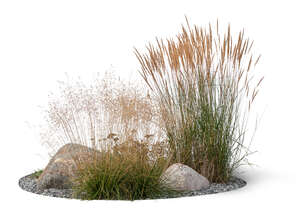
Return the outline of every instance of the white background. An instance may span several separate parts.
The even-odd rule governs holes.
[[[136,1],[112,0],[108,1],[74,0],[28,1],[0,0],[0,120],[0,159],[1,172],[0,179],[0,213],[85,213],[110,212],[156,213],[160,212],[239,213],[299,213],[299,162],[299,85],[299,8],[296,1],[254,1],[217,1],[209,0],[185,1],[166,0]],[[155,37],[167,37],[175,35],[185,21],[184,15],[187,15],[191,23],[204,26],[219,19],[220,25],[225,26],[230,22],[234,32],[245,28],[245,34],[255,41],[254,51],[263,55],[255,73],[266,76],[257,100],[256,112],[263,115],[252,149],[259,152],[250,157],[250,161],[260,166],[252,168],[242,168],[245,173],[240,176],[249,183],[246,187],[232,192],[203,196],[186,198],[150,201],[119,202],[115,201],[80,201],[46,197],[25,192],[18,187],[18,179],[36,169],[43,168],[48,160],[47,151],[38,143],[36,128],[29,128],[28,123],[32,126],[43,120],[38,106],[46,106],[48,93],[57,89],[57,81],[65,79],[65,73],[73,77],[79,76],[89,79],[97,72],[106,72],[112,65],[118,74],[124,77],[137,75],[138,63],[133,53],[133,46],[142,49],[147,42],[154,41]]]

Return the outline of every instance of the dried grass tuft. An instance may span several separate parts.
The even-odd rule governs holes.
[[[55,152],[62,146],[68,143],[77,143],[100,151],[102,155],[95,154],[88,158],[74,157],[77,169],[75,175],[72,180],[75,196],[84,199],[121,199],[130,200],[159,197],[159,195],[173,191],[161,185],[159,179],[163,171],[170,163],[167,145],[163,143],[166,137],[165,133],[161,126],[161,117],[157,107],[157,102],[141,87],[132,83],[126,84],[112,74],[107,72],[103,79],[96,78],[92,85],[88,86],[79,81],[74,84],[61,82],[61,92],[59,97],[54,97],[50,100],[47,115],[48,128],[41,135],[42,143]]]

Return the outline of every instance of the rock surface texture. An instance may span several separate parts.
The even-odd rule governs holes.
[[[37,181],[37,189],[42,190],[51,188],[62,189],[67,189],[71,187],[70,178],[73,176],[76,169],[76,164],[75,160],[79,158],[82,160],[89,160],[94,157],[100,156],[102,154],[98,151],[85,146],[78,144],[66,144],[58,150],[56,154],[52,157],[42,174],[39,177]]]
[[[165,184],[174,189],[180,191],[189,191],[202,190],[208,188],[210,184],[208,180],[197,172],[191,168],[183,164],[177,163],[172,165],[162,174],[161,179]]]

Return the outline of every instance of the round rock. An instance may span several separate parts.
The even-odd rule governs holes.
[[[67,189],[71,187],[71,183],[70,178],[73,176],[76,169],[76,164],[75,160],[89,160],[100,155],[101,155],[100,151],[92,149],[88,147],[78,144],[66,144],[57,151],[57,152],[51,159],[41,175],[39,177],[37,181],[37,189],[42,190],[51,188],[62,189]]]
[[[210,184],[208,180],[203,176],[191,168],[183,164],[179,163],[175,163],[168,168],[167,169],[162,175],[161,178],[162,182],[166,184],[169,187],[175,190],[182,191],[189,191],[202,190],[208,188]]]

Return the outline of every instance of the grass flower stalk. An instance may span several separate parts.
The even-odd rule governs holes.
[[[156,44],[148,43],[146,54],[135,49],[135,54],[141,66],[139,73],[149,87],[159,100],[160,110],[163,116],[164,126],[167,131],[169,145],[174,154],[173,161],[188,165],[206,177],[212,182],[227,182],[235,169],[239,167],[250,153],[244,142],[247,125],[247,120],[252,104],[256,97],[258,90],[263,78],[253,83],[254,76],[252,71],[259,59],[253,57],[251,50],[253,43],[244,38],[244,32],[240,31],[237,38],[232,38],[230,24],[223,37],[220,35],[218,21],[215,32],[210,24],[208,28],[191,27],[187,19],[187,27],[183,26],[180,33],[176,37],[164,40],[156,38]]]

